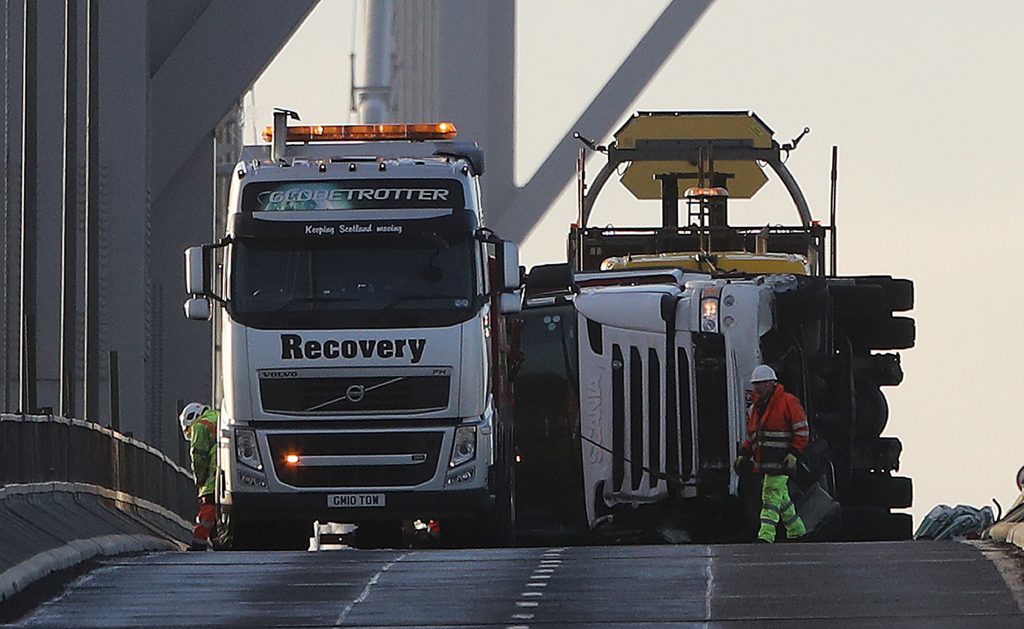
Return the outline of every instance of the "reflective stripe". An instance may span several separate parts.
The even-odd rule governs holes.
[[[761,518],[760,522],[765,525],[774,526],[778,523],[778,520],[773,520],[762,518]]]
[[[789,438],[791,434],[790,431],[764,431],[760,433],[766,437],[773,438]]]
[[[793,505],[792,501],[787,501],[787,502],[782,505],[783,506],[778,507],[778,512],[782,513],[793,507]]]
[[[764,442],[764,443],[756,444],[763,448],[784,449],[789,449],[789,442]]]
[[[780,512],[780,509],[774,505],[768,503],[764,503],[762,506],[762,511],[766,511],[767,510],[772,511],[778,513]]]
[[[799,516],[795,514],[791,517],[791,518],[783,520],[783,524],[788,528],[794,524],[799,518]]]
[[[808,422],[809,421],[806,420],[799,422],[792,425],[792,427],[794,430],[808,426]]]

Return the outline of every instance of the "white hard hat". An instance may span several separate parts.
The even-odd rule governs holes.
[[[751,377],[751,383],[754,383],[770,381],[777,381],[777,376],[773,368],[767,365],[763,364],[757,366],[753,371]]]
[[[198,402],[191,402],[183,408],[179,416],[179,420],[183,434],[206,412],[211,408],[209,406]]]

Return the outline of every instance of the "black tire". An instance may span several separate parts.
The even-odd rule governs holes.
[[[797,289],[775,294],[775,300],[779,322],[778,328],[787,328],[822,319],[828,314],[829,295],[828,289],[824,281],[819,278],[801,278]]]
[[[897,514],[889,514],[886,525],[887,533],[886,541],[901,541],[913,539],[913,526],[912,515],[899,513]]]
[[[915,296],[913,282],[907,279],[893,278],[889,276],[869,276],[856,278],[858,283],[865,284],[872,284],[880,287],[884,290],[888,311],[893,312],[907,311],[913,309]]]
[[[218,521],[215,536],[214,548],[220,550],[262,550],[266,544],[266,533],[258,523],[247,519],[241,514],[228,508],[222,508],[218,515]]]
[[[510,421],[514,414],[506,412],[499,416],[497,447],[496,466],[494,477],[495,485],[494,489],[495,503],[493,511],[489,514],[491,537],[492,544],[499,547],[514,547],[516,543],[517,524],[516,483],[516,466],[514,424]]]
[[[871,357],[871,366],[870,373],[872,378],[881,386],[894,386],[898,385],[902,382],[904,375],[901,364],[900,355],[896,353],[888,354],[873,354]]]
[[[864,344],[868,349],[881,350],[896,350],[913,348],[916,340],[916,328],[914,319],[907,317],[891,317],[891,318],[873,323],[867,326],[864,331]]]
[[[908,514],[893,514],[885,509],[874,507],[857,507],[844,505],[842,509],[842,524],[841,541],[899,541],[911,539],[913,535],[912,517]]]
[[[887,509],[894,508],[908,508],[912,506],[913,496],[913,487],[912,480],[907,477],[897,477],[879,473],[858,473],[853,476],[843,495],[843,503],[853,506],[876,507]]]
[[[830,286],[830,293],[832,297],[834,315],[842,321],[883,320],[891,314],[884,288],[873,284],[839,284]]]

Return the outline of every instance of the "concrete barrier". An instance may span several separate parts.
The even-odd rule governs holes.
[[[190,538],[196,500],[194,477],[158,450],[118,432],[81,420],[47,416],[0,415],[0,603],[54,572],[71,568],[95,557],[155,550],[181,550]]]

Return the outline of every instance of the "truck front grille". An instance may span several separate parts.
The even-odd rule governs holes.
[[[429,375],[424,376],[326,377],[272,378],[260,378],[259,385],[262,407],[265,412],[288,414],[359,414],[377,412],[397,412],[406,411],[423,412],[448,408],[451,375]]]
[[[437,468],[444,434],[440,432],[372,432],[360,433],[331,433],[273,434],[268,436],[268,443],[276,475],[281,482],[296,487],[310,488],[373,487],[393,487],[418,485],[432,479]],[[391,465],[362,465],[294,466],[286,463],[285,456],[297,453],[300,457],[335,456],[409,455],[417,462],[411,464]]]

